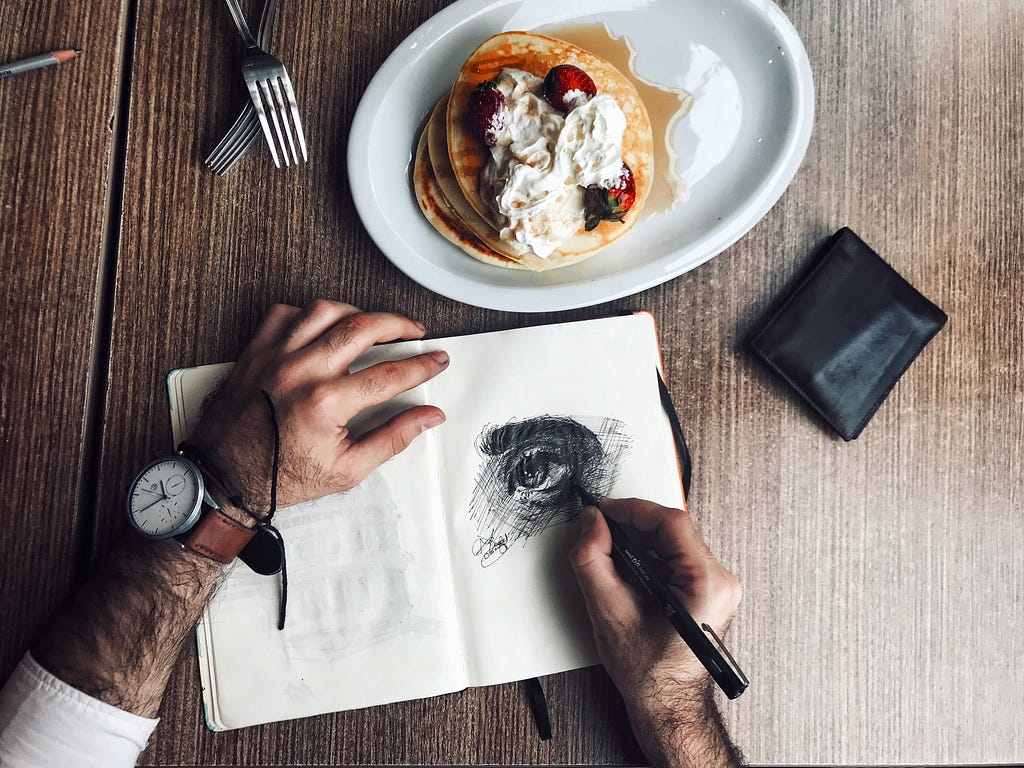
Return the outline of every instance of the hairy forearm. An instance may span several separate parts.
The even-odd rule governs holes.
[[[640,745],[651,764],[657,768],[735,768],[743,764],[742,754],[729,737],[712,694],[711,681],[690,687],[672,685],[672,690],[662,690],[656,695],[628,707],[632,727]]]
[[[133,538],[124,540],[113,550],[94,577],[62,608],[32,650],[37,661],[62,680],[92,696],[127,711],[146,717],[154,717],[182,645],[194,628],[224,569],[220,564],[167,542],[152,542]]]

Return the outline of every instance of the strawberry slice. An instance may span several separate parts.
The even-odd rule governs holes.
[[[593,98],[598,92],[595,84],[588,74],[579,68],[572,65],[559,65],[554,67],[548,72],[543,85],[543,95],[550,104],[561,111],[568,112]]]
[[[496,146],[498,135],[506,128],[508,121],[508,113],[506,96],[496,87],[495,81],[483,81],[470,94],[468,101],[470,127],[471,131],[489,147]]]
[[[621,173],[608,188],[592,185],[584,189],[585,231],[592,231],[603,221],[614,221],[622,223],[627,212],[632,208],[636,198],[635,180],[629,166],[623,161]]]

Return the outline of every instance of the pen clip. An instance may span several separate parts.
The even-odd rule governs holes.
[[[713,642],[730,668],[741,682],[744,689],[749,685],[749,681],[723,642],[711,627],[706,623],[702,623],[700,626],[703,631],[710,636]]]

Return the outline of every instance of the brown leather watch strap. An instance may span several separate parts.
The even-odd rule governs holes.
[[[255,535],[255,529],[249,528],[237,522],[216,509],[208,509],[197,524],[180,540],[185,547],[216,561],[225,564],[231,563]]]

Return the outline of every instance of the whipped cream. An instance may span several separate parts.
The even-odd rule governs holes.
[[[609,186],[620,176],[622,164],[622,139],[627,122],[620,107],[611,96],[600,94],[587,101],[581,92],[573,110],[564,116],[541,96],[543,79],[521,70],[506,68],[496,80],[497,88],[505,95],[508,106],[507,120],[491,150],[491,158],[481,175],[481,195],[498,222],[502,240],[514,245],[519,252],[531,250],[540,258],[546,258],[584,226],[583,188],[592,185]]]

